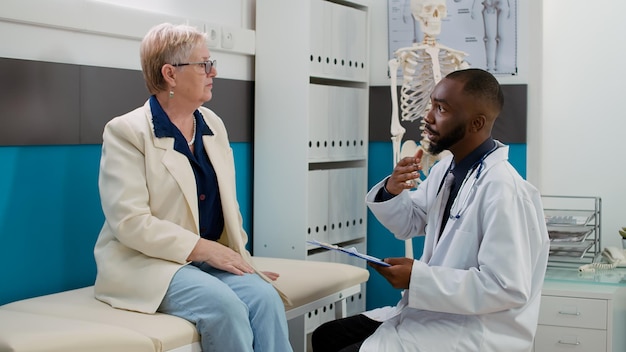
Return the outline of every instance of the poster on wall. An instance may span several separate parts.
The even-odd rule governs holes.
[[[466,61],[473,67],[485,69],[495,75],[517,75],[517,0],[446,0],[447,15],[442,21],[441,32],[437,39],[440,44],[467,53]],[[393,58],[395,51],[401,48],[410,47],[415,43],[421,42],[423,38],[417,23],[411,13],[411,0],[388,0],[389,59]],[[430,0],[421,0],[425,3],[439,3],[442,1]]]

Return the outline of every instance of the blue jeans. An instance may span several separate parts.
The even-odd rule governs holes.
[[[158,311],[183,318],[195,324],[199,333],[203,352],[218,351],[227,351],[288,352],[292,351],[288,338],[288,332],[284,306],[274,287],[255,274],[235,275],[212,267],[205,263],[193,263],[180,268],[173,278]]]

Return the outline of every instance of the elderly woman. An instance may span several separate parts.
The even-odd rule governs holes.
[[[95,287],[96,297],[114,307],[148,313],[161,312],[181,317],[195,324],[199,332],[203,351],[290,351],[284,306],[280,296],[270,282],[279,276],[274,273],[262,273],[255,271],[245,247],[247,236],[243,228],[235,191],[234,161],[224,124],[216,114],[201,105],[212,98],[213,80],[217,74],[216,61],[210,58],[205,34],[189,26],[162,24],[151,29],[142,41],[140,49],[142,71],[151,96],[143,106],[111,120],[104,129],[99,185],[103,211],[106,219],[94,250],[98,271]]]

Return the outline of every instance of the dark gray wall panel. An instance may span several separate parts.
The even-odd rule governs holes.
[[[369,141],[382,141],[389,142],[391,137],[390,132],[391,113],[392,109],[391,100],[391,91],[389,86],[370,86],[369,107]],[[418,126],[416,123],[401,122],[406,131],[404,138],[406,139],[419,140],[419,133],[413,133]]]
[[[42,62],[0,58],[0,116],[0,145],[72,144],[79,143],[79,87],[78,83],[79,67],[75,65]]]
[[[149,96],[140,71],[0,58],[0,79],[4,83],[0,89],[0,145],[85,144],[100,144],[103,126],[112,118],[142,105]],[[254,82],[215,78],[212,100],[204,105],[213,110],[223,119],[232,142],[252,142],[254,125]],[[506,143],[526,143],[527,85],[503,85],[505,96],[505,107],[494,127],[493,136]],[[391,107],[390,90],[388,86],[370,87],[370,141],[390,141],[389,127]],[[419,140],[418,122],[401,122],[407,130],[404,138]]]
[[[87,66],[80,66],[80,140],[80,144],[101,144],[104,125],[112,118],[126,113],[143,105],[149,96],[141,71]]]
[[[526,143],[527,107],[527,85],[502,85],[505,98],[505,104],[502,113],[496,121],[492,133],[493,137],[505,143]],[[376,86],[370,88],[369,133],[369,137],[370,141],[390,141],[391,101],[390,86]],[[402,125],[406,130],[404,139],[420,140],[419,122],[400,121]],[[400,95],[400,87],[398,87],[398,98]]]
[[[228,132],[230,141],[233,142],[253,142],[254,118],[254,82],[237,80],[223,79],[215,78],[213,88],[213,96],[211,100],[204,105],[215,112],[223,120]]]
[[[492,133],[494,137],[505,143],[518,143],[525,144],[527,140],[527,85],[502,85],[505,101],[503,109],[494,126]]]
[[[140,70],[134,70],[54,63],[26,60],[0,58],[0,80],[4,83],[0,89],[0,145],[91,144],[101,144],[104,125],[111,119],[143,105],[149,96]],[[205,105],[215,111],[224,120],[231,142],[253,142],[254,82],[216,78],[214,82],[213,99]]]

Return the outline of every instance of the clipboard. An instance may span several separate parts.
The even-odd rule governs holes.
[[[358,252],[356,248],[352,247],[346,248],[339,246],[314,240],[307,240],[308,243],[314,245],[324,248],[338,251],[342,252],[351,256],[357,257],[376,264],[388,267],[391,265],[381,260],[381,259]]]

